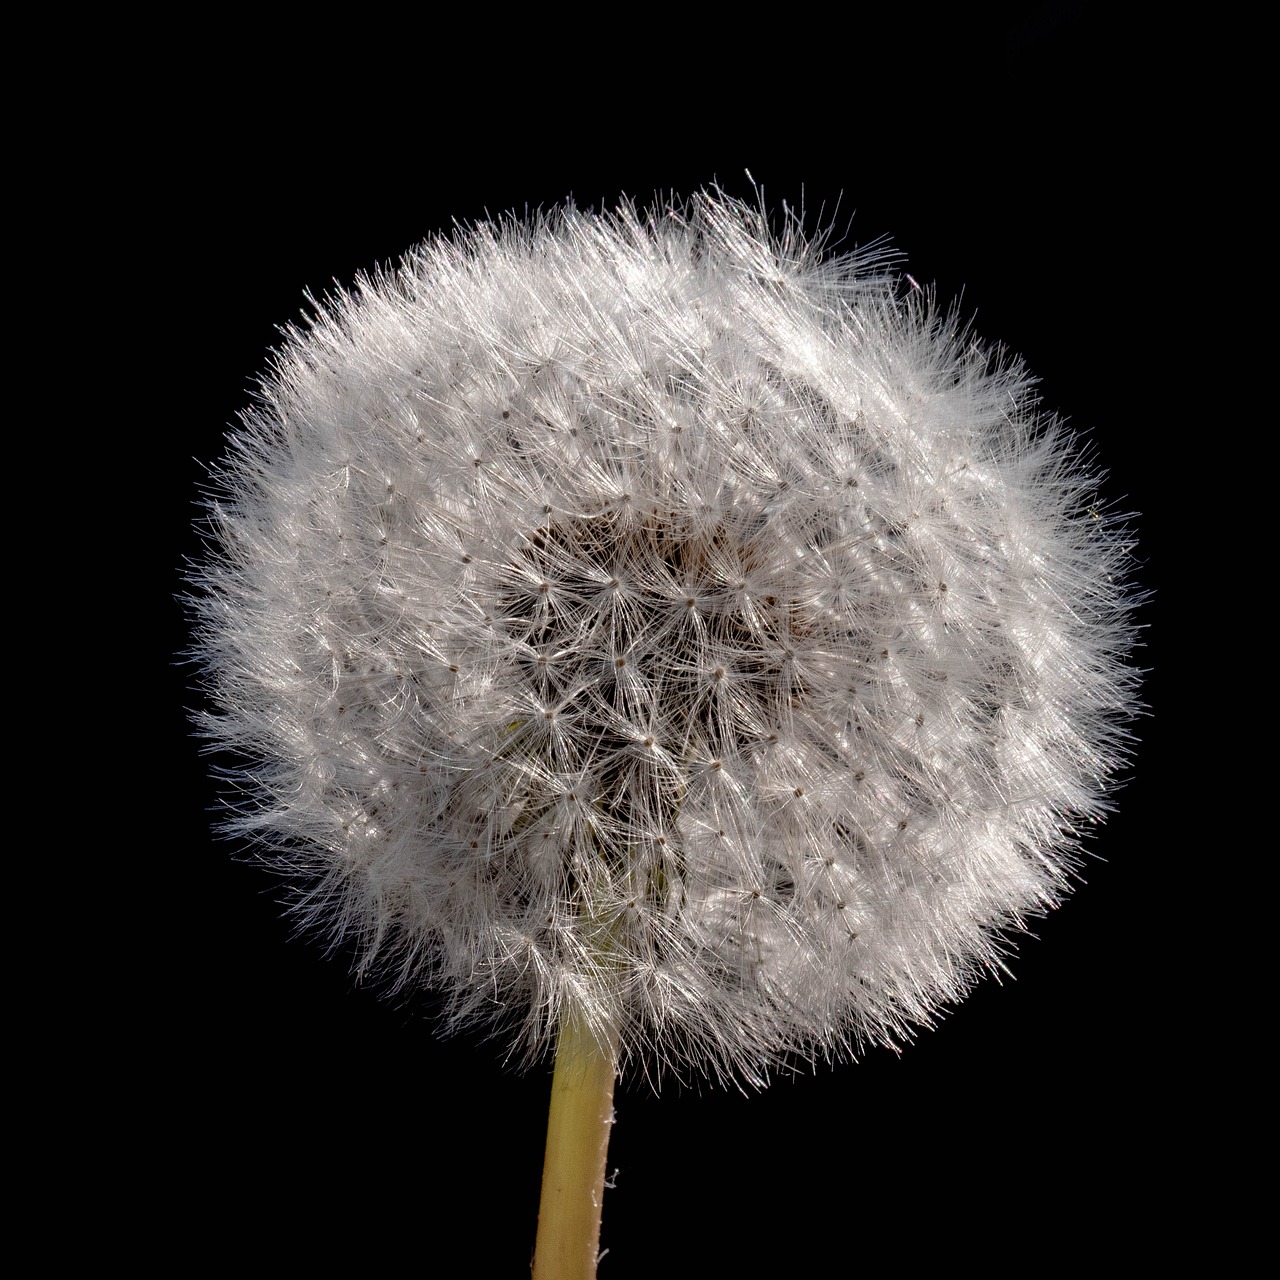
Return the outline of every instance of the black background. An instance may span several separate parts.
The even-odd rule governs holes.
[[[147,1145],[173,1229],[199,1253],[291,1264],[362,1257],[363,1271],[404,1259],[423,1275],[525,1275],[535,1228],[549,1067],[518,1075],[479,1037],[438,1038],[428,997],[391,1004],[354,985],[345,962],[280,919],[280,886],[208,833],[217,794],[186,717],[200,699],[182,662],[181,558],[195,553],[196,487],[285,323],[301,315],[305,290],[319,294],[458,221],[574,199],[594,209],[719,181],[729,193],[754,199],[748,169],[771,206],[802,204],[811,228],[835,221],[851,244],[890,234],[914,277],[975,317],[976,332],[1020,352],[1040,378],[1043,396],[1094,443],[1116,505],[1140,512],[1141,584],[1160,587],[1165,490],[1154,389],[1160,378],[1151,297],[1171,214],[1159,111],[1134,82],[1146,53],[1142,33],[1105,24],[1086,6],[1038,5],[918,30],[806,25],[802,14],[727,33],[714,23],[643,32],[633,48],[582,57],[569,34],[531,23],[494,44],[488,14],[454,15],[449,32],[364,31],[304,53],[234,42],[216,72],[165,71],[142,113],[134,260],[125,274],[147,315],[143,415],[166,483],[147,514],[163,530],[156,639],[162,711],[146,767],[166,800],[155,828],[142,834],[149,877],[136,896],[148,945],[122,930],[128,1034],[114,1041],[127,1063],[125,1130]],[[606,1199],[600,1276],[744,1276],[1001,1264],[1090,1252],[1112,1233],[1121,1258],[1167,1228],[1151,1189],[1165,1151],[1152,1082],[1167,1078],[1177,1033],[1166,991],[1185,947],[1161,910],[1171,839],[1159,794],[1171,782],[1159,725],[1161,597],[1144,608],[1149,705],[1120,809],[1092,843],[1085,885],[1020,944],[1009,981],[988,981],[905,1050],[780,1079],[759,1095],[621,1085],[609,1165],[620,1172]],[[163,143],[166,113],[182,145]]]

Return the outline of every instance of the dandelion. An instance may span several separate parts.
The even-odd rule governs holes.
[[[598,216],[572,210],[431,242],[327,304],[287,339],[210,486],[211,553],[195,573],[196,646],[214,706],[207,733],[244,760],[228,829],[257,843],[294,884],[300,920],[357,945],[362,974],[443,991],[451,1025],[486,1025],[529,1062],[559,1048],[556,1081],[571,1120],[550,1129],[547,1186],[576,1162],[594,1200],[567,1244],[593,1264],[610,1093],[618,1069],[760,1082],[785,1058],[848,1057],[869,1044],[898,1044],[1000,963],[1009,935],[1068,891],[1083,830],[1105,815],[1134,697],[1125,532],[1097,503],[1097,482],[1065,428],[1041,413],[1020,363],[983,348],[877,248],[826,261],[792,220],[775,236],[762,216],[711,192],[686,207]]]

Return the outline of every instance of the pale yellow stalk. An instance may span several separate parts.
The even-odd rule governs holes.
[[[570,1015],[561,1027],[553,1078],[533,1274],[533,1280],[595,1280],[608,1145],[613,1116],[612,1101],[617,1065],[616,1036],[602,1045],[578,1017]]]

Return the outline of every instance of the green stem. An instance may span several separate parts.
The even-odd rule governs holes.
[[[612,1100],[617,1063],[616,1037],[602,1045],[577,1015],[568,1015],[561,1027],[553,1079],[533,1275],[533,1280],[593,1280],[596,1274],[607,1151],[613,1117]]]

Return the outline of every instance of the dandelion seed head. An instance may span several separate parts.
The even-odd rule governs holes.
[[[1009,933],[1062,898],[1079,857],[1078,829],[1106,813],[1133,703],[1126,533],[1096,506],[1096,483],[1067,431],[1039,411],[1022,366],[986,351],[916,288],[900,289],[882,252],[822,261],[794,226],[775,237],[760,216],[712,192],[683,207],[599,217],[572,210],[431,242],[331,302],[286,341],[212,482],[210,554],[195,574],[196,647],[211,698],[209,737],[245,760],[228,828],[255,841],[292,881],[302,922],[356,944],[363,973],[445,992],[452,1024],[489,1026],[526,1060],[542,1056],[571,1009],[644,1069],[755,1080],[788,1055],[846,1057],[871,1044],[899,1044],[998,962]]]

